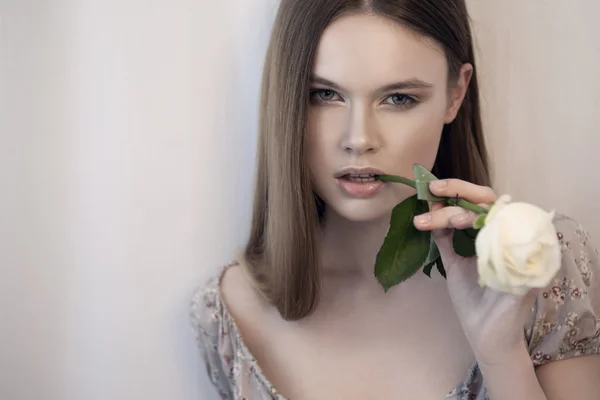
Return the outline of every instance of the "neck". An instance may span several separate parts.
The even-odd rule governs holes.
[[[379,219],[366,222],[358,222],[350,221],[332,212],[326,212],[322,225],[322,232],[320,244],[321,262],[324,274],[349,275],[370,279],[374,279],[374,268],[376,257],[388,230],[390,215],[386,215]]]

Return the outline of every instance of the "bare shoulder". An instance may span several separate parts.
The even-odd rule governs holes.
[[[239,259],[225,271],[221,279],[220,290],[222,300],[231,316],[236,322],[241,331],[245,333],[259,320],[264,321],[271,307],[255,288],[250,277],[247,272],[243,260]]]

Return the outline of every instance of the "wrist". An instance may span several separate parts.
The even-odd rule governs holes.
[[[517,365],[531,365],[531,360],[525,340],[523,339],[522,341],[509,347],[498,347],[490,349],[474,349],[474,355],[480,367],[497,368],[513,367]]]
[[[526,369],[533,366],[530,356],[526,347],[524,345],[519,347],[507,350],[501,351],[486,352],[474,353],[479,366],[481,370],[485,369],[491,371],[511,369],[520,369],[518,370]]]
[[[487,389],[490,399],[494,400],[513,399],[546,400],[545,395],[539,384],[532,361],[526,347],[524,345],[522,348],[509,351],[502,355],[498,354],[494,358],[488,357],[478,361],[478,365],[483,377],[484,383]],[[505,384],[510,381],[510,385]]]

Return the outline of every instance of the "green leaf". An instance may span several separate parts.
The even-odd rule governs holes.
[[[463,257],[472,257],[476,255],[475,245],[475,241],[477,234],[479,231],[473,228],[468,228],[463,230],[455,229],[453,236],[453,246],[455,253]]]
[[[426,259],[425,262],[427,264],[432,262],[441,256],[440,255],[439,250],[435,241],[431,235],[430,233],[430,245],[428,254]]]
[[[375,276],[386,292],[392,287],[410,278],[422,267],[430,247],[430,232],[417,230],[414,226],[413,217],[428,211],[428,203],[418,200],[416,195],[408,198],[394,208],[392,214],[389,229],[383,244],[377,255],[375,266]]]
[[[442,260],[437,245],[432,236],[430,242],[430,247],[428,255],[425,261],[425,265],[423,271],[427,276],[431,278],[431,273],[434,265],[436,265],[438,270],[443,277],[446,278],[446,275]]]
[[[462,230],[467,236],[474,240],[475,240],[479,232],[479,230],[472,228],[467,228]]]
[[[473,225],[473,228],[476,229],[480,229],[485,225],[485,221],[487,214],[480,214],[476,219]]]
[[[429,188],[430,181],[439,180],[426,168],[420,164],[415,164],[413,167],[413,171],[416,184],[417,194],[419,200],[434,202],[443,201],[445,199],[432,194]]]
[[[446,272],[442,261],[441,256],[437,261],[437,268],[442,277],[447,278]]]
[[[425,265],[423,269],[424,274],[431,278],[431,274],[433,266],[437,263],[435,261],[425,264]]]
[[[427,276],[431,278],[431,273],[432,269],[440,255],[439,254],[439,250],[434,240],[430,234],[430,245],[428,253],[426,258],[424,262],[425,264],[423,271]]]

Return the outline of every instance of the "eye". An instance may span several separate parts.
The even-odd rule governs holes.
[[[407,95],[396,93],[387,97],[384,102],[387,104],[394,106],[401,107],[408,107],[413,105],[417,103],[417,101],[412,97]]]
[[[321,90],[317,92],[317,94],[321,99],[326,101],[331,100],[334,98],[335,94],[336,93],[330,90]]]
[[[315,89],[310,91],[310,97],[311,101],[318,103],[321,102],[325,102],[337,100],[340,97],[335,91],[327,89]]]

